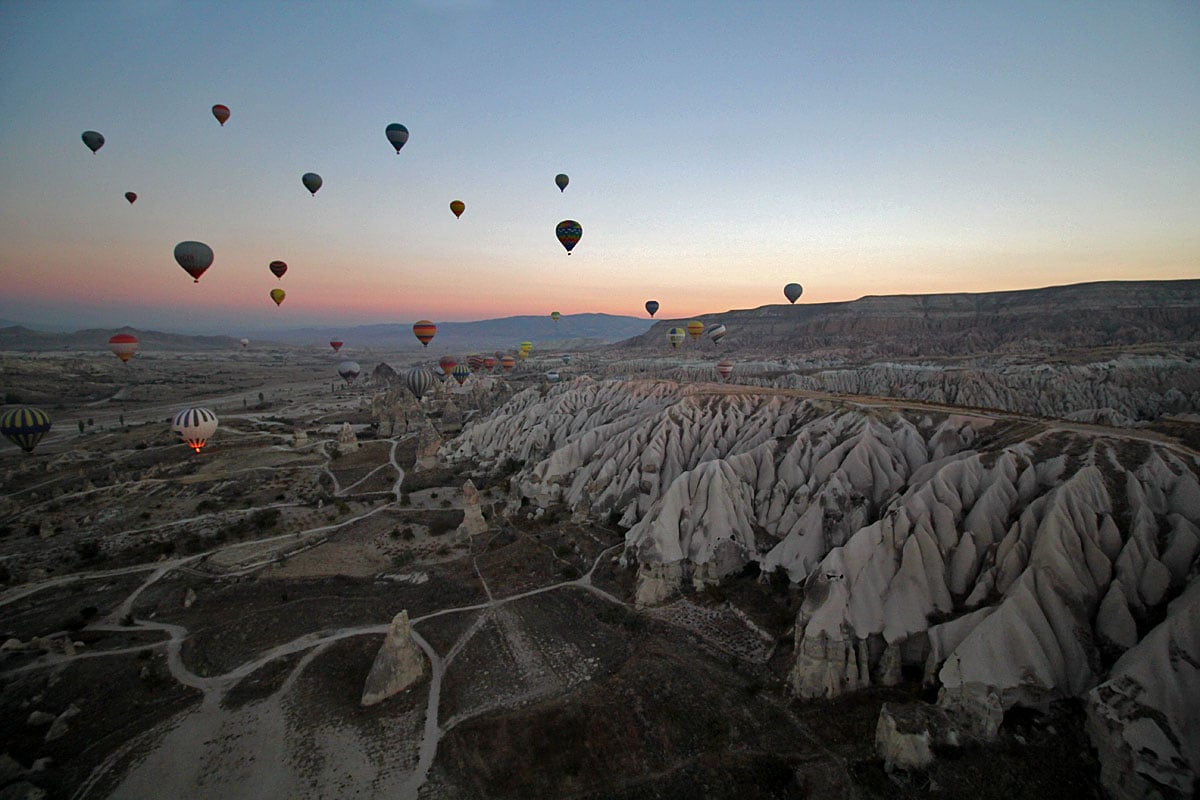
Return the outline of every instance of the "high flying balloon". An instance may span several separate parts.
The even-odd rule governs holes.
[[[127,363],[133,356],[137,350],[139,341],[137,337],[130,334],[116,334],[109,339],[109,346],[112,351],[123,363]]]
[[[320,175],[310,172],[304,174],[301,179],[304,186],[314,196],[324,183]]]
[[[569,183],[569,178],[567,174],[560,173],[555,176],[555,183],[560,190],[560,192],[565,191],[565,189]]]
[[[426,347],[435,335],[437,329],[435,324],[428,320],[420,320],[412,326],[413,332],[417,339]]]
[[[105,137],[97,131],[84,131],[81,137],[83,142],[94,154],[105,144]]]
[[[386,126],[385,131],[385,135],[394,148],[397,155],[400,151],[408,140],[409,134],[407,127],[402,124],[397,123],[393,123]]]
[[[31,453],[38,443],[51,428],[51,421],[49,415],[39,409],[31,407],[19,407],[4,412],[0,417],[0,433],[27,453]]]
[[[556,236],[569,255],[581,238],[583,232],[580,223],[568,219],[560,222],[556,227]]]
[[[558,311],[552,311],[550,316],[554,322],[558,322],[561,317],[561,313]]]
[[[230,109],[226,106],[222,104],[214,104],[211,110],[213,115],[222,127],[230,117]]]
[[[174,250],[174,256],[179,265],[198,283],[201,276],[213,264],[214,256],[212,249],[204,243],[195,241],[185,241],[177,244]]]
[[[461,218],[461,216],[465,210],[465,203],[458,200],[450,202],[450,208],[452,212],[457,218]]]
[[[280,288],[275,288],[270,291],[269,295],[276,305],[280,307],[286,296],[286,294],[284,290]]]
[[[802,286],[797,283],[788,283],[784,288],[784,293],[789,302],[793,304],[797,301],[802,294],[803,290]]]
[[[653,317],[655,313],[656,313],[660,306],[659,302],[655,300],[648,300],[645,304],[646,311],[648,312],[649,316]]]
[[[269,267],[270,272],[278,278],[282,278],[288,269],[288,265],[284,262],[280,260],[275,260],[270,262]]]
[[[218,418],[210,409],[194,407],[182,410],[175,415],[172,424],[172,430],[190,447],[198,454],[218,428]]]
[[[129,191],[124,194],[125,198],[131,205],[136,202],[138,196],[135,192]]]

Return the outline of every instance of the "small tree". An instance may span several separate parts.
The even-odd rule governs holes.
[[[78,424],[78,428],[80,433],[84,433],[85,425],[84,420],[80,419],[77,424]]]

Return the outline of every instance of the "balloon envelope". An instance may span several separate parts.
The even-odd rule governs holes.
[[[504,355],[500,360],[500,364],[503,371],[507,373],[512,371],[516,364],[516,359],[510,355]]]
[[[726,327],[722,324],[718,324],[709,329],[708,334],[714,343],[719,343],[723,339],[727,332]]]
[[[446,376],[450,376],[457,365],[457,361],[454,357],[446,355],[440,358],[438,364]]]
[[[673,348],[677,348],[684,340],[687,334],[683,328],[678,327],[674,327],[669,330],[667,335],[670,343]]]
[[[466,364],[457,364],[453,369],[451,373],[452,377],[457,381],[459,385],[462,385],[470,374],[470,370]]]
[[[318,174],[309,172],[311,173],[305,173],[302,177],[302,182],[305,188],[309,190],[311,194],[315,196],[316,192],[320,189],[323,184],[323,180]]]
[[[582,229],[581,224],[573,220],[564,220],[556,226],[556,235],[558,239],[567,251],[569,255],[574,247],[580,241],[582,234]]]
[[[483,356],[479,354],[472,354],[467,357],[467,365],[472,373],[481,371],[485,365],[485,360]]]
[[[214,256],[212,249],[204,243],[195,241],[185,241],[177,244],[174,250],[174,256],[179,265],[198,283],[199,278],[213,264]]]
[[[797,301],[802,294],[803,290],[802,286],[797,283],[788,283],[784,288],[784,293],[789,302],[793,304]]]
[[[733,365],[729,360],[723,360],[717,364],[717,371],[725,382],[728,382],[732,373]]]
[[[559,381],[559,373],[556,371],[549,371],[544,374],[548,382],[555,383]]]
[[[38,409],[31,407],[20,407],[5,411],[0,417],[0,433],[27,453],[31,452],[42,438],[51,428],[51,421],[49,415]]]
[[[217,415],[207,408],[194,407],[182,410],[175,415],[172,425],[172,430],[189,446],[197,453],[202,449],[218,427]]]
[[[402,124],[396,123],[388,124],[385,130],[386,137],[393,146],[397,155],[409,138],[409,130]]]
[[[456,217],[456,218],[460,218],[465,209],[465,205],[462,201],[457,200],[450,202],[450,208]]]
[[[343,345],[343,342],[339,340],[331,340],[329,343],[332,348],[337,353]]]
[[[277,278],[281,278],[288,270],[288,266],[284,261],[276,260],[269,263],[269,269]]]
[[[212,113],[222,127],[230,116],[230,109],[226,106],[222,104],[217,104],[212,107]]]
[[[653,317],[656,312],[660,306],[659,302],[655,300],[649,300],[645,303],[645,307],[649,315],[649,316]]]
[[[119,334],[112,336],[109,340],[110,350],[119,357],[122,362],[128,362],[137,350],[139,341],[136,336],[129,334]]]
[[[552,311],[550,316],[556,323],[561,317],[561,313],[558,311]]]
[[[103,135],[98,132],[89,130],[84,132],[81,136],[82,140],[87,147],[94,153],[100,149],[105,144],[105,139]]]
[[[528,355],[532,350],[534,344],[530,341],[522,341],[519,346],[519,351]]]
[[[697,320],[691,320],[686,325],[687,332],[694,340],[698,340],[700,336],[704,331],[704,324]]]
[[[423,346],[427,346],[434,336],[437,329],[435,324],[428,320],[420,320],[413,325],[413,333]]]
[[[433,387],[435,380],[434,373],[425,367],[413,367],[406,371],[405,376],[405,383],[407,387],[418,400]]]
[[[279,288],[274,288],[269,293],[271,298],[278,307],[284,301],[286,294],[284,290]]]
[[[241,346],[244,348],[248,347],[250,340],[246,338],[242,338],[240,341]]]
[[[564,191],[569,183],[569,179],[568,175],[562,173],[556,174],[555,181],[556,185],[560,188],[560,192]]]
[[[494,369],[494,368],[498,362],[498,359],[492,356],[484,356],[484,367],[490,371]]]
[[[360,373],[360,367],[358,363],[350,360],[346,360],[339,363],[336,368],[339,375],[345,380],[348,385],[353,383],[355,379]]]
[[[137,194],[131,191],[125,192],[124,196],[131,205],[137,200]]]

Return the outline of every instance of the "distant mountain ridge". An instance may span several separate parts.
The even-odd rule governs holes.
[[[694,317],[708,327],[724,323],[728,333],[718,345],[704,337],[698,342],[686,341],[678,352],[717,354],[773,353],[782,356],[839,356],[856,358],[953,357],[992,354],[1048,353],[1057,350],[1163,343],[1200,344],[1200,283],[1200,279],[1163,281],[1109,281],[1004,292],[871,296],[848,302],[788,305],[782,304]],[[648,332],[611,348],[624,351],[663,351],[669,328],[685,324],[686,320],[659,320]]]

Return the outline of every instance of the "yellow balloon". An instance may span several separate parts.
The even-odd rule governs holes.
[[[275,288],[270,291],[270,296],[277,306],[281,305],[287,295],[284,290],[279,288]]]

